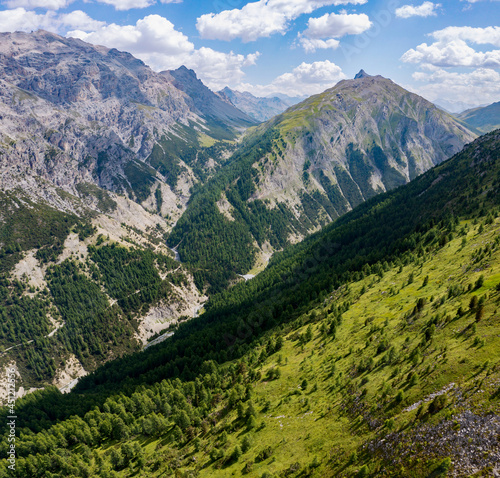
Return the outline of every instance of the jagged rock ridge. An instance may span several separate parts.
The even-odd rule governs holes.
[[[274,116],[283,112],[289,107],[296,103],[293,99],[285,100],[276,96],[272,97],[257,97],[248,92],[241,92],[227,87],[217,93],[219,96],[234,105],[259,122],[268,120]]]
[[[20,174],[41,177],[69,192],[77,194],[75,187],[79,182],[89,182],[113,191],[125,193],[142,203],[150,196],[157,184],[165,195],[182,200],[182,204],[174,200],[166,213],[174,214],[187,200],[189,188],[196,180],[188,155],[181,154],[189,145],[197,145],[198,134],[205,133],[215,139],[234,137],[234,127],[246,126],[250,122],[243,113],[228,104],[223,112],[199,110],[200,105],[177,86],[172,75],[155,73],[145,64],[128,53],[89,44],[77,39],[65,38],[43,30],[32,33],[3,33],[0,37],[0,170],[2,174],[2,187],[7,188],[15,184]],[[199,87],[219,102],[220,98],[200,83]],[[217,128],[211,128],[215,118]]]

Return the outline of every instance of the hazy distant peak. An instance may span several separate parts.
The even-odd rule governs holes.
[[[369,75],[362,69],[355,75],[354,79],[360,79],[372,76],[370,75]]]

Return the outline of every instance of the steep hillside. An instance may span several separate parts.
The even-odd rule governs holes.
[[[248,116],[244,110],[240,110],[237,105],[227,101],[219,95],[214,93],[201,82],[197,77],[194,71],[183,66],[175,70],[162,72],[163,76],[170,78],[174,86],[184,92],[191,98],[196,109],[204,116],[223,125],[244,126],[250,126],[256,123],[254,118]]]
[[[201,285],[206,278],[212,287],[223,285],[236,274],[245,274],[254,266],[256,253],[282,248],[287,242],[294,242],[344,214],[360,203],[380,193],[404,184],[454,154],[475,137],[465,126],[424,99],[407,91],[385,78],[365,75],[354,80],[342,81],[335,87],[310,98],[248,132],[232,159],[230,167],[223,170],[197,192],[169,238],[169,245],[180,244],[179,251],[183,260],[208,272],[198,279]]]
[[[471,109],[467,110],[455,116],[472,127],[475,128],[484,133],[492,131],[500,127],[500,102],[497,102],[490,105],[483,107]]]
[[[173,199],[162,203],[162,213],[176,218],[187,201],[190,187],[211,172],[223,158],[220,153],[235,136],[235,127],[248,124],[248,120],[233,118],[231,124],[224,123],[231,111],[243,118],[242,113],[229,105],[222,116],[213,111],[207,118],[191,98],[173,84],[173,78],[154,72],[141,61],[129,54],[41,31],[30,33],[2,33],[0,39],[0,167],[2,188],[15,187],[22,177],[41,177],[70,193],[78,195],[77,184],[85,182],[127,195],[139,203],[155,202],[155,191],[160,188],[160,194]]]
[[[0,314],[2,321],[0,332],[0,403],[4,403],[7,396],[7,369],[16,369],[19,397],[29,390],[54,385],[61,389],[73,386],[77,379],[109,360],[141,349],[152,338],[164,333],[180,319],[195,316],[206,298],[195,288],[191,273],[174,259],[174,254],[163,244],[167,226],[162,219],[143,210],[135,203],[87,184],[78,186],[82,196],[88,195],[108,214],[99,214],[78,198],[60,190],[50,202],[58,201],[59,209],[35,201],[20,188],[0,194]]]
[[[373,198],[302,243],[276,255],[264,273],[210,300],[205,314],[179,327],[173,337],[148,351],[113,362],[81,381],[75,391],[62,398],[55,389],[39,392],[17,403],[16,411],[27,431],[16,443],[16,476],[154,476],[277,476],[358,477],[495,476],[499,472],[498,447],[500,369],[498,361],[500,262],[500,130],[480,138],[459,154],[398,190]],[[9,442],[2,441],[4,454]],[[0,472],[8,477],[5,465]]]
[[[256,97],[248,92],[241,92],[227,87],[217,93],[221,96],[221,97],[228,100],[235,106],[243,111],[255,120],[259,122],[266,121],[274,116],[283,112],[295,103],[285,101],[277,97]]]
[[[7,365],[17,369],[19,385],[25,390],[54,384],[61,388],[108,360],[136,350],[180,318],[194,316],[206,298],[195,288],[191,271],[174,260],[174,253],[165,246],[165,236],[184,210],[194,184],[205,180],[224,164],[234,147],[233,140],[251,120],[233,106],[224,103],[225,109],[205,109],[190,96],[194,91],[169,74],[158,74],[130,54],[41,31],[30,33],[0,33],[0,312],[4,318],[0,334],[0,376],[4,378]],[[195,78],[197,88],[208,98],[223,102]]]

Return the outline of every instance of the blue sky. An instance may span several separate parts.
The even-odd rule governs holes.
[[[451,109],[456,102],[472,106],[500,101],[500,0],[443,0],[439,1],[407,0],[262,0],[251,2],[244,0],[183,1],[169,0],[0,0],[0,31],[43,29],[131,52],[156,70],[176,68],[183,64],[194,69],[202,80],[215,90],[228,86],[263,96],[280,92],[294,96],[314,94],[334,85],[340,79],[353,77],[362,67],[370,74],[381,74],[433,101],[446,103]]]

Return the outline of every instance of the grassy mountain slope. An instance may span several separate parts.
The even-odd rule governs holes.
[[[170,340],[141,354],[112,362],[80,382],[76,392],[64,398],[51,389],[19,401],[17,411],[27,429],[19,443],[18,476],[159,476],[163,475],[194,476],[360,476],[490,476],[495,473],[498,429],[498,326],[500,267],[499,231],[500,131],[479,138],[458,155],[404,187],[368,201],[327,228],[274,258],[267,270],[254,279],[211,299],[206,313],[180,327]]]
[[[407,91],[384,77],[366,77],[341,82],[333,88],[308,99],[249,132],[231,159],[231,168],[226,168],[197,191],[183,216],[177,223],[169,240],[170,245],[179,244],[180,257],[200,270],[200,282],[206,281],[216,290],[252,268],[257,250],[281,249],[288,242],[294,242],[344,214],[365,200],[403,184],[457,152],[476,136],[456,120],[427,101]]]
[[[492,131],[496,129],[500,126],[500,102],[497,102],[484,107],[475,108],[468,110],[456,115],[460,120],[484,133]]]

